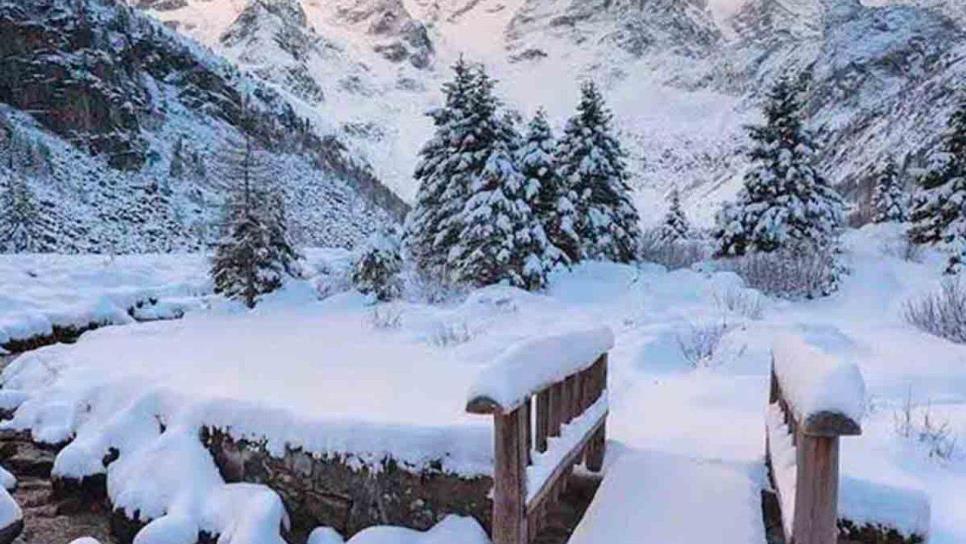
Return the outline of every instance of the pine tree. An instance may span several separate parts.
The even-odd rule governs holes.
[[[675,188],[668,195],[669,208],[658,234],[660,241],[667,243],[689,238],[691,233],[691,228],[686,216],[681,206],[679,190]]]
[[[804,126],[802,96],[806,80],[783,76],[769,89],[764,110],[765,124],[748,128],[753,145],[749,153],[751,165],[736,203],[727,206],[718,214],[715,234],[719,255],[741,255],[752,252],[770,252],[782,249],[801,251],[818,248],[825,249],[834,246],[843,224],[843,200],[815,167],[815,146],[812,135]]]
[[[532,208],[544,230],[549,242],[548,248],[554,262],[568,265],[580,261],[580,241],[575,229],[576,220],[575,195],[569,188],[559,174],[554,154],[555,141],[544,110],[540,108],[529,124],[527,135],[518,154],[518,161],[522,175],[526,180],[526,195]]]
[[[581,98],[576,115],[569,120],[557,150],[557,159],[561,174],[576,195],[576,231],[581,241],[581,257],[626,262],[635,260],[640,246],[641,236],[638,213],[630,199],[629,177],[624,163],[625,153],[611,129],[612,116],[596,86],[590,81],[581,87]]]
[[[211,273],[215,286],[215,291],[229,298],[243,300],[247,307],[254,308],[259,297],[281,287],[285,276],[297,276],[296,263],[298,256],[287,239],[285,210],[281,193],[270,187],[266,173],[267,163],[257,149],[251,136],[246,132],[240,148],[228,152],[225,158],[229,180],[235,186],[226,203],[222,222],[221,237],[216,246],[211,265]]]
[[[42,252],[49,250],[49,241],[45,235],[49,226],[36,202],[33,194],[25,179],[21,175],[9,170],[6,174],[7,179],[0,197],[0,253]]]
[[[526,192],[526,180],[517,167],[512,150],[519,137],[499,112],[500,103],[493,94],[494,83],[482,67],[478,68],[465,122],[471,131],[465,149],[473,151],[466,163],[471,181],[470,190],[460,213],[452,222],[461,227],[458,236],[448,252],[449,279],[457,283],[480,285],[503,283],[532,290],[542,288],[546,282],[546,274],[551,265],[546,235],[530,205]]]
[[[890,157],[876,177],[872,199],[873,223],[904,222],[907,217],[907,209],[908,199],[894,161]]]
[[[467,171],[472,158],[470,128],[467,121],[469,102],[476,83],[476,72],[461,58],[453,65],[454,79],[443,86],[445,104],[430,113],[436,126],[434,136],[423,146],[414,176],[419,185],[414,206],[407,218],[404,239],[404,247],[419,269],[437,277],[445,275],[447,251],[458,235],[460,226],[452,221],[460,211],[469,191],[470,179]]]
[[[964,221],[964,205],[966,205],[966,99],[949,119],[947,131],[943,134],[941,147],[930,155],[927,170],[919,179],[919,190],[909,219],[913,224],[909,232],[910,239],[915,243],[928,244],[943,242],[957,246],[962,245],[957,240],[966,237],[966,221]]]
[[[357,289],[364,294],[370,295],[381,301],[389,301],[399,297],[401,293],[401,283],[399,275],[402,269],[403,262],[397,233],[392,231],[383,231],[374,234],[369,238],[356,263],[353,271],[352,280]]]

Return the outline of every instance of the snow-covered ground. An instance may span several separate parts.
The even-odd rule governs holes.
[[[758,490],[765,484],[763,455],[771,344],[778,334],[795,333],[832,356],[857,364],[864,377],[867,398],[862,436],[842,438],[843,503],[854,516],[887,513],[892,497],[916,497],[920,491],[931,500],[931,543],[950,544],[966,540],[966,348],[920,332],[902,321],[902,304],[912,296],[935,289],[941,280],[942,258],[927,254],[921,264],[894,258],[898,230],[873,228],[848,233],[846,257],[852,270],[838,293],[826,299],[793,302],[768,299],[744,288],[734,274],[592,263],[556,275],[547,294],[532,294],[501,287],[482,288],[460,301],[436,306],[410,302],[368,306],[363,296],[348,291],[319,301],[320,279],[294,283],[250,312],[216,300],[179,320],[105,328],[84,335],[76,345],[47,347],[21,356],[3,373],[3,404],[23,403],[9,427],[31,429],[40,438],[55,442],[75,437],[57,460],[55,472],[74,476],[104,471],[101,461],[109,446],[120,450],[120,458],[107,469],[109,492],[116,505],[152,517],[167,515],[145,529],[142,544],[202,529],[267,536],[284,517],[276,501],[253,486],[226,486],[194,433],[200,424],[230,425],[233,433],[267,438],[271,448],[297,444],[311,451],[352,453],[360,463],[375,462],[386,452],[415,467],[439,458],[447,469],[462,474],[487,473],[491,464],[490,421],[463,411],[476,376],[510,344],[533,336],[609,325],[616,337],[610,358],[608,478],[577,534],[577,542],[602,542],[599,531],[610,531],[607,542],[669,541],[746,543],[763,541]],[[945,424],[960,443],[948,460],[930,456],[930,443],[898,425],[911,396],[913,425],[921,424],[927,410],[932,424]],[[694,366],[681,351],[699,329],[724,326],[727,330],[711,357]],[[337,269],[341,253],[309,252],[313,267]],[[372,542],[407,542],[404,531],[374,534]],[[464,523],[454,519],[435,533],[444,536]],[[184,268],[201,270],[199,257],[172,257],[194,263]],[[417,542],[452,541],[426,533]],[[331,535],[320,530],[317,541],[329,543]],[[24,269],[10,263],[2,273]],[[909,527],[918,520],[895,520]],[[0,321],[12,312],[4,306]]]

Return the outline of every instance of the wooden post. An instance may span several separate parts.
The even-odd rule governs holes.
[[[525,419],[526,411],[522,406],[508,414],[499,413],[494,416],[495,430],[495,454],[493,516],[493,544],[528,544],[528,532],[526,516],[526,434],[525,427],[529,422]]]
[[[548,435],[552,437],[559,437],[563,420],[563,385],[558,382],[551,386],[550,391],[549,429]]]
[[[527,397],[520,409],[524,412],[523,416],[524,422],[524,433],[525,439],[524,443],[525,457],[525,467],[532,463],[531,453],[533,446],[532,401],[532,397]]]
[[[550,389],[548,388],[538,393],[536,400],[535,447],[536,451],[542,453],[547,451],[548,444],[547,440],[550,423]]]
[[[795,498],[795,509],[792,527],[792,544],[835,544],[837,539],[837,509],[839,474],[839,440],[837,436],[830,437],[799,434],[796,447],[797,467]]]
[[[568,378],[563,381],[558,383],[561,391],[561,424],[569,424],[573,418],[573,414],[571,412],[571,395],[572,389],[570,386],[570,378]]]

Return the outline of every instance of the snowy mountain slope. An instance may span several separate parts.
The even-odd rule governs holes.
[[[555,2],[548,0],[352,0],[330,3],[317,0],[276,0],[291,7],[300,4],[306,16],[291,19],[329,47],[303,56],[287,55],[280,64],[297,63],[301,74],[310,74],[326,98],[311,108],[343,133],[353,149],[371,160],[378,176],[407,200],[415,193],[411,174],[419,146],[432,130],[422,111],[439,101],[438,85],[448,76],[448,65],[461,54],[486,63],[500,81],[498,91],[511,107],[527,115],[543,104],[559,127],[572,110],[577,94],[576,80],[590,77],[602,82],[628,144],[645,223],[657,221],[670,186],[680,186],[698,223],[708,223],[722,199],[730,198],[738,188],[745,161],[737,154],[744,141],[743,125],[756,119],[761,87],[787,68],[815,68],[810,106],[813,127],[827,129],[824,168],[853,198],[861,199],[868,184],[868,167],[889,153],[907,167],[914,167],[935,138],[957,90],[966,79],[963,57],[966,46],[959,3],[954,0],[871,0],[867,6],[855,0],[612,0]],[[151,14],[257,72],[261,63],[245,60],[266,48],[225,42],[246,4],[240,0],[183,0],[172,5],[154,5]],[[428,53],[426,64],[411,62],[412,53],[384,56],[385,35],[372,29],[387,27],[389,35],[399,36],[402,28],[417,28]],[[265,76],[281,88],[291,88],[287,77]]]
[[[67,251],[156,251],[199,247],[213,239],[220,202],[229,184],[221,155],[240,139],[242,127],[274,154],[271,168],[287,198],[295,235],[304,242],[350,245],[393,215],[402,214],[404,207],[339,140],[308,123],[283,95],[257,81],[243,76],[230,64],[127,7],[110,0],[47,0],[34,3],[0,2],[0,103],[0,154],[4,171],[12,168],[28,179],[47,218],[48,249]],[[242,93],[252,95],[247,121],[240,108]]]

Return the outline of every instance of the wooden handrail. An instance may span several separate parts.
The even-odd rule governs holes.
[[[861,435],[861,424],[847,415],[836,411],[824,410],[803,414],[794,407],[784,392],[778,375],[773,354],[769,404],[778,410],[779,417],[769,416],[768,432],[766,438],[766,462],[771,482],[778,495],[785,541],[791,544],[836,544],[838,531],[837,524],[839,473],[839,436]],[[774,449],[780,442],[781,448],[794,447],[794,489],[789,489],[793,483],[779,474],[785,467],[775,467]],[[786,511],[790,504],[792,512]]]
[[[489,398],[482,396],[472,398],[467,405],[467,411],[476,414],[491,414],[494,419],[494,484],[492,526],[493,544],[528,544],[545,525],[547,512],[558,500],[575,465],[583,461],[589,471],[599,472],[602,468],[605,451],[607,406],[606,402],[607,354],[603,353],[589,366],[550,385],[522,402],[506,408]]]

